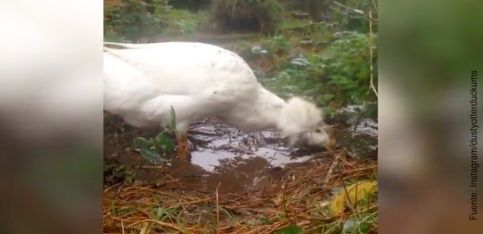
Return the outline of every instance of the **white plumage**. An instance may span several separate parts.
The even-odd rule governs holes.
[[[145,128],[164,126],[170,122],[171,105],[176,112],[177,133],[185,133],[192,122],[208,117],[217,117],[229,124],[247,130],[260,130],[270,128],[278,128],[284,136],[289,137],[291,144],[304,143],[328,146],[333,144],[322,121],[321,112],[315,105],[297,97],[285,101],[261,86],[247,63],[235,53],[213,45],[187,42],[167,42],[148,44],[131,44],[109,43],[123,48],[105,48],[104,57],[104,110],[119,115],[129,124],[136,127]]]

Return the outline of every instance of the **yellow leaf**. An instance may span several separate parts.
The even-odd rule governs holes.
[[[377,181],[362,181],[364,182],[359,182],[346,187],[346,189],[342,188],[331,200],[328,205],[328,209],[330,217],[336,216],[342,214],[346,206],[350,204],[356,204],[360,201],[368,197],[377,191]]]

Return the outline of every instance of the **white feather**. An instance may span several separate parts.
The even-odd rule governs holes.
[[[322,120],[322,115],[321,110],[316,107],[315,105],[300,98],[296,97],[291,98],[281,111],[277,124],[283,136],[288,136],[298,134],[302,132],[306,131],[310,129],[315,129],[321,124]]]

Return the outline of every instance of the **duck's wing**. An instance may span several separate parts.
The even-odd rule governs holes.
[[[144,73],[132,66],[132,65],[113,55],[108,53],[104,53],[103,62],[103,70],[104,108],[110,112],[117,114],[119,114],[128,109],[133,109],[137,106],[141,105],[144,101],[160,94],[155,88],[153,88],[151,80]]]
[[[197,43],[176,43],[161,43],[141,45],[137,45],[123,49],[108,49],[107,52],[117,57],[143,73],[152,80],[153,84],[162,90],[162,92],[170,94],[193,94],[205,89],[212,85],[216,85],[213,79],[219,78],[214,73],[220,70],[215,67],[220,65],[220,61],[214,61],[221,58],[215,58],[212,50],[208,50],[198,46]]]
[[[152,127],[157,127],[168,124],[171,119],[171,108],[175,110],[178,122],[177,129],[181,131],[187,128],[187,124],[193,119],[199,118],[201,113],[197,107],[196,99],[189,95],[174,94],[163,92],[153,84],[152,79],[140,70],[128,63],[109,53],[104,53],[104,109],[108,112],[122,116],[126,122],[133,126],[145,128]]]
[[[202,91],[207,90],[216,86],[220,87],[229,82],[233,86],[239,85],[239,83],[247,81],[254,82],[243,77],[242,72],[250,70],[246,64],[240,57],[233,53],[218,47],[201,43],[175,42],[168,42],[166,43],[142,44],[137,45],[123,44],[126,49],[108,49],[107,52],[121,59],[145,74],[152,79],[152,82],[166,93],[173,94],[187,94],[191,95],[198,94]]]

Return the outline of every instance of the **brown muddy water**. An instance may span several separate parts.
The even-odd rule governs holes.
[[[206,192],[214,192],[219,185],[219,193],[236,193],[255,192],[277,183],[290,168],[299,168],[304,171],[311,163],[320,162],[330,163],[333,159],[333,154],[323,149],[311,149],[291,148],[285,145],[284,140],[278,135],[277,131],[271,130],[256,132],[250,132],[242,131],[214,120],[208,120],[193,124],[190,128],[189,134],[191,158],[191,162],[184,162],[176,159],[176,154],[168,155],[166,162],[160,165],[152,165],[144,161],[139,153],[130,148],[130,143],[135,136],[151,137],[156,135],[157,130],[145,131],[131,128],[115,117],[105,123],[105,163],[121,167],[130,168],[124,172],[136,180],[159,185],[168,186],[178,181],[189,185],[188,189]],[[358,128],[345,124],[334,124],[339,149],[343,147],[353,156],[362,158],[377,157],[377,123],[369,119],[358,122]],[[105,173],[105,181],[112,184],[116,182],[112,172]]]

